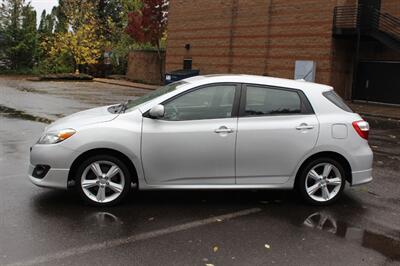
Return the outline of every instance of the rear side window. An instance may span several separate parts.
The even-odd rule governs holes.
[[[345,111],[349,112],[353,112],[349,106],[347,106],[343,99],[334,91],[333,90],[331,91],[323,92],[323,94],[327,99],[333,103],[338,107]]]
[[[244,115],[247,116],[280,115],[299,114],[308,113],[307,107],[304,104],[300,95],[297,91],[267,87],[247,85],[247,89],[245,106]]]

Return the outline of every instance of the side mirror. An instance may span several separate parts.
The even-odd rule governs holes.
[[[160,118],[164,117],[165,110],[163,105],[159,104],[155,106],[150,109],[149,113],[150,117],[155,118]]]

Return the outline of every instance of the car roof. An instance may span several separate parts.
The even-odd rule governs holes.
[[[191,77],[183,80],[193,85],[202,85],[212,83],[221,83],[225,82],[244,83],[253,84],[274,86],[276,87],[291,88],[303,90],[313,90],[326,91],[334,89],[327,85],[304,81],[305,80],[293,80],[289,79],[279,78],[264,76],[251,75],[237,74],[215,74],[211,75],[203,75]]]

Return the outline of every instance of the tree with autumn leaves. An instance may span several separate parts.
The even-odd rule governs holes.
[[[48,54],[52,57],[56,58],[60,55],[69,55],[72,59],[75,71],[77,71],[80,65],[88,65],[98,63],[101,58],[102,51],[126,44],[124,36],[128,34],[124,30],[127,24],[129,28],[129,14],[135,10],[139,10],[139,7],[147,7],[147,0],[60,0],[59,11],[63,14],[67,21],[67,31],[55,32],[53,40],[48,47]],[[144,10],[144,16],[151,15],[145,8]],[[159,43],[155,46],[159,48]]]
[[[137,42],[144,44],[150,44],[156,48],[158,53],[159,59],[162,60],[161,51],[161,42],[162,38],[166,36],[167,16],[168,6],[169,0],[143,0],[141,8],[128,14],[128,24],[126,28],[126,32],[131,36],[131,38]],[[160,73],[162,76],[162,69],[160,69]]]
[[[79,66],[93,64],[97,63],[100,57],[103,46],[103,36],[98,34],[98,27],[95,16],[95,7],[92,2],[88,1],[74,0],[64,0],[63,11],[67,20],[68,30],[64,32],[59,32],[55,33],[54,39],[49,48],[49,55],[52,57],[56,57],[63,54],[67,54],[72,58],[74,70],[78,73]]]
[[[165,34],[167,23],[167,16],[168,2],[170,1],[164,0],[143,0],[142,7],[138,10],[132,12],[128,14],[128,23],[126,31],[135,41],[142,43],[149,43],[157,48],[158,51],[160,51],[161,45],[161,39]]]
[[[23,68],[27,70],[31,69],[35,73],[55,73],[75,71],[82,65],[94,65],[102,60],[103,51],[112,51],[111,56],[117,73],[123,74],[126,68],[128,54],[131,49],[156,49],[161,60],[161,52],[166,36],[167,12],[168,0],[58,0],[58,5],[53,8],[49,14],[45,11],[41,14],[39,27],[36,28],[36,15],[28,0],[0,0],[0,71],[7,71],[12,70],[17,72]]]

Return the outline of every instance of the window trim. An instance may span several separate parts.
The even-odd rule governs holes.
[[[254,117],[279,116],[310,115],[314,115],[315,113],[313,109],[311,104],[306,96],[303,91],[293,88],[280,87],[269,85],[257,84],[247,83],[243,83],[242,85],[240,101],[239,112],[239,117]],[[246,114],[245,110],[247,97],[247,87],[258,87],[267,89],[271,89],[284,91],[288,91],[297,93],[300,99],[300,103],[302,109],[300,113],[293,113],[279,114],[281,113],[274,114],[252,115]]]
[[[167,99],[160,103],[158,104],[164,105],[186,94],[202,89],[209,87],[222,86],[233,86],[235,89],[234,98],[232,106],[231,116],[230,117],[220,118],[208,118],[201,119],[179,120],[169,120],[162,118],[152,118],[149,114],[150,110],[146,111],[143,115],[143,117],[170,122],[176,122],[195,121],[206,120],[227,119],[234,118],[239,116],[239,112],[241,91],[241,84],[234,82],[219,82],[217,83],[211,83],[202,85],[195,87],[192,88],[182,92]]]

